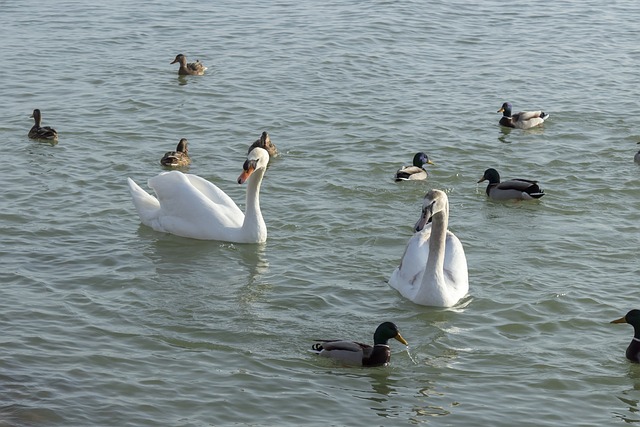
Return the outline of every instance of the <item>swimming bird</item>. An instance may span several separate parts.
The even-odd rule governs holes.
[[[179,141],[175,151],[166,152],[160,161],[161,165],[168,167],[181,167],[188,166],[191,162],[188,152],[188,143],[187,139],[183,138]]]
[[[58,141],[58,134],[56,130],[48,126],[41,127],[41,111],[38,109],[34,109],[32,115],[29,117],[34,118],[35,123],[30,130],[27,136],[32,139],[37,139],[51,141]]]
[[[502,112],[503,115],[499,122],[499,124],[506,127],[524,129],[528,129],[542,124],[550,115],[542,111],[520,112],[512,115],[512,105],[508,102],[504,102],[501,108],[497,112]]]
[[[269,134],[265,130],[261,135],[259,139],[258,139],[249,147],[248,152],[249,152],[255,148],[258,147],[265,149],[272,157],[277,155],[277,150],[275,146],[271,141]]]
[[[634,309],[628,312],[625,316],[619,319],[613,321],[610,323],[628,323],[634,327],[634,337],[629,345],[626,350],[626,358],[631,361],[635,363],[640,363],[640,310]]]
[[[393,272],[389,280],[389,285],[397,290],[401,295],[417,304],[429,306],[449,307],[454,305],[467,294],[469,288],[467,262],[463,247],[459,239],[448,230],[449,205],[447,194],[439,190],[431,190],[424,197],[421,215],[414,228],[415,232],[408,242],[399,266]]]
[[[424,168],[426,164],[434,164],[428,157],[424,152],[419,152],[414,155],[413,161],[411,166],[404,166],[397,171],[395,175],[395,181],[414,180],[424,180],[429,176],[425,168]]]
[[[175,58],[171,63],[172,64],[178,62],[180,65],[178,73],[180,75],[203,75],[207,67],[203,65],[200,61],[196,60],[195,62],[191,63],[187,63],[186,57],[182,54],[178,54]]]
[[[335,359],[350,364],[369,367],[384,366],[389,364],[391,353],[388,341],[393,338],[406,345],[408,345],[407,341],[402,337],[397,326],[391,322],[384,322],[378,326],[374,334],[374,345],[345,340],[318,340],[312,347],[311,351],[321,356]]]
[[[639,163],[640,163],[640,149],[634,156],[634,162]],[[640,142],[636,143],[639,144],[640,144]]]
[[[155,191],[157,198],[149,194],[137,185],[132,179],[128,178],[129,190],[142,223],[158,231],[169,233],[184,237],[205,240],[215,240],[239,243],[261,243],[267,240],[267,228],[260,209],[259,196],[260,186],[269,161],[269,156],[265,149],[256,148],[249,153],[243,166],[243,170],[237,180],[238,184],[247,183],[245,212],[243,213],[229,196],[212,183],[196,175],[186,174],[176,170],[162,173],[150,179],[147,184]]]
[[[490,168],[484,172],[482,177],[477,182],[479,183],[488,180],[490,184],[487,185],[486,192],[489,197],[494,200],[511,200],[509,199],[525,200],[538,199],[545,195],[544,191],[538,186],[537,181],[522,179],[516,179],[500,182],[500,176],[496,169]]]

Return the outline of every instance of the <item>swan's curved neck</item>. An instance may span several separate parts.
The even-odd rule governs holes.
[[[254,233],[259,236],[264,236],[266,240],[266,225],[264,222],[261,212],[259,198],[260,188],[266,169],[264,168],[259,168],[249,179],[247,185],[245,215],[242,228],[247,232]]]
[[[434,272],[436,274],[442,274],[444,266],[445,247],[446,241],[446,235],[448,224],[448,205],[447,207],[436,214],[432,216],[431,234],[429,240],[429,256],[426,267],[426,271]]]

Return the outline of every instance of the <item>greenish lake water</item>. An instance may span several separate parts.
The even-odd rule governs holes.
[[[633,333],[631,326],[608,323],[637,307],[640,167],[632,161],[640,140],[638,67],[640,3],[634,1],[530,3],[438,1],[308,2],[198,1],[116,2],[3,2],[2,109],[0,129],[5,155],[0,216],[0,426],[297,426],[301,425],[572,426],[624,425],[640,422],[640,368],[623,357]],[[236,184],[248,147],[266,129],[281,153],[270,165],[261,189],[261,204],[269,234],[263,246],[183,239],[142,227],[127,190],[127,176],[141,184],[162,171],[158,159],[187,137],[193,162],[189,171],[213,182],[244,207],[245,186]],[[458,306],[448,309],[418,306],[404,299],[385,282],[399,261],[420,212],[423,195],[433,187],[448,192],[451,229],[465,245],[471,292]],[[410,348],[393,341],[390,367],[369,369],[345,367],[307,352],[314,338],[349,338],[370,343],[375,326],[388,319],[397,323]],[[478,179],[491,166],[507,178],[537,179],[547,195],[537,202],[489,202]],[[496,112],[505,100],[517,110],[543,110],[551,114],[544,127],[525,131],[500,129]],[[427,182],[394,183],[392,174],[421,150],[435,162]],[[27,139],[32,109],[42,109],[43,124],[58,129],[60,141],[55,147]],[[179,78],[173,59],[179,52],[210,67],[204,76]]]

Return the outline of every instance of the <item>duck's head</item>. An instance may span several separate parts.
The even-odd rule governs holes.
[[[508,102],[504,102],[501,107],[497,112],[499,113],[502,112],[504,117],[505,116],[510,117],[512,114],[512,104]]]
[[[490,168],[486,170],[485,171],[483,175],[477,182],[478,183],[488,180],[490,184],[499,183],[500,181],[500,176],[497,170],[493,169],[494,168]]]
[[[268,152],[264,148],[256,147],[249,153],[246,160],[243,165],[243,171],[237,180],[238,184],[243,184],[256,170],[265,169],[269,162],[269,156]]]
[[[176,151],[185,153],[186,155],[188,152],[188,141],[186,138],[182,138],[179,142],[177,146]]]
[[[389,339],[395,339],[404,344],[404,345],[408,345],[407,341],[402,337],[397,326],[392,322],[384,322],[378,326],[374,334],[374,344],[381,344],[386,345]]]
[[[260,138],[260,142],[261,146],[265,147],[271,144],[271,142],[269,134],[265,131],[263,131]]]
[[[181,63],[186,63],[186,57],[182,54],[178,54],[175,58],[170,64],[178,63],[183,64]]]
[[[623,317],[612,321],[609,323],[626,323],[632,325],[637,333],[640,332],[640,310],[636,309],[632,309]]]
[[[434,164],[424,152],[419,152],[414,155],[413,161],[413,165],[422,169],[425,164]]]
[[[444,191],[433,189],[426,194],[423,200],[423,205],[421,215],[414,228],[415,232],[419,232],[423,230],[426,224],[432,221],[433,216],[441,212],[448,212],[448,197]]]
[[[30,118],[34,118],[36,122],[39,122],[41,119],[41,111],[38,109],[34,109],[32,114],[30,117]]]

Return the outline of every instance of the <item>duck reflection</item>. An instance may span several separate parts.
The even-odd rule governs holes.
[[[511,142],[508,138],[511,132],[511,128],[501,127],[500,128],[500,135],[498,136],[498,140],[502,143],[510,144]]]
[[[634,396],[637,396],[640,389],[640,365],[636,364],[629,364],[628,376],[633,382],[633,388],[621,392],[622,395],[618,395],[617,397],[627,408],[627,413],[614,411],[614,417],[618,418],[628,423],[640,423],[640,401]]]

